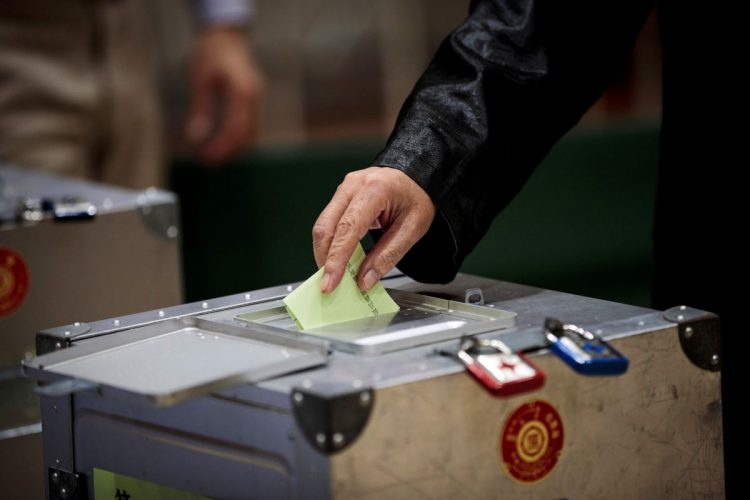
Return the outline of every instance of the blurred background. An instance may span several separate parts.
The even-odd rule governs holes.
[[[255,148],[223,169],[205,169],[192,159],[180,132],[186,104],[185,74],[192,30],[190,17],[179,0],[168,0],[150,5],[160,38],[163,90],[170,123],[171,184],[182,200],[186,299],[193,300],[304,279],[315,270],[311,249],[310,227],[346,172],[366,166],[385,141],[401,105],[443,38],[462,21],[468,10],[468,1],[430,0],[258,0],[250,38],[266,80],[266,93],[261,108],[260,131]],[[641,305],[649,304],[651,261],[650,231],[656,179],[661,87],[657,16],[652,15],[641,34],[632,56],[611,88],[541,165],[521,195],[497,219],[492,229],[462,268],[466,272]]]
[[[267,82],[258,147],[322,141],[387,137],[401,105],[441,42],[467,16],[469,1],[431,0],[255,0],[255,15],[249,37]],[[658,120],[660,113],[660,51],[656,16],[652,15],[642,32],[632,57],[611,89],[583,120],[583,125],[602,127],[629,120]],[[173,139],[181,138],[181,118],[186,106],[185,74],[193,32],[192,18],[185,0],[163,0],[148,5],[154,19],[161,53],[164,92],[171,119]]]

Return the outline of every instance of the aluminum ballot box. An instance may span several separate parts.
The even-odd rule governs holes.
[[[182,303],[179,225],[177,200],[174,194],[156,189],[136,191],[0,164],[0,458],[0,481],[3,499],[40,498],[44,492],[40,467],[42,453],[39,402],[33,391],[36,384],[20,373],[20,361],[35,355],[35,332],[49,326],[103,318]]]
[[[48,350],[23,365],[27,375],[41,382],[45,471],[49,498],[190,498],[399,499],[432,498],[722,498],[724,491],[722,446],[718,317],[684,306],[658,311],[466,275],[445,286],[419,284],[396,274],[383,282],[401,308],[397,314],[298,332],[280,302],[296,285],[289,285],[102,321],[63,326],[38,333],[38,344]]]

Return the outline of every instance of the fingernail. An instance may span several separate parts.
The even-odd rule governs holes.
[[[331,277],[329,273],[324,273],[321,283],[320,290],[325,293],[327,291],[330,281]]]
[[[370,269],[365,275],[363,279],[363,290],[369,290],[378,281],[378,277],[377,273],[374,269]]]

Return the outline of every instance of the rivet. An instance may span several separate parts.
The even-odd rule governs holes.
[[[369,392],[368,391],[364,391],[360,393],[360,402],[362,406],[367,406],[369,405],[371,400],[371,396]]]
[[[322,433],[317,433],[316,436],[316,442],[320,445],[321,445],[325,444],[326,440],[326,436]]]
[[[689,326],[685,328],[683,336],[687,339],[691,338],[693,335],[694,331],[692,327]]]

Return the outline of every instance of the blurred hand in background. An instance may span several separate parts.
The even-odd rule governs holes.
[[[369,229],[382,229],[384,233],[362,263],[359,270],[358,285],[362,290],[369,290],[382,276],[393,268],[414,244],[422,238],[429,228],[436,214],[436,208],[429,196],[418,184],[402,171],[386,167],[372,167],[349,173],[313,226],[313,246],[315,258],[319,267],[325,267],[325,273],[321,283],[321,292],[330,293],[337,287],[343,277],[346,265],[357,244],[365,235]]]
[[[189,142],[194,145],[197,156],[207,164],[217,164],[225,162],[255,141],[258,133],[259,105],[264,91],[264,81],[249,43],[246,29],[234,26],[205,27],[198,35],[192,50],[189,75],[190,99],[186,127],[186,134]]]

